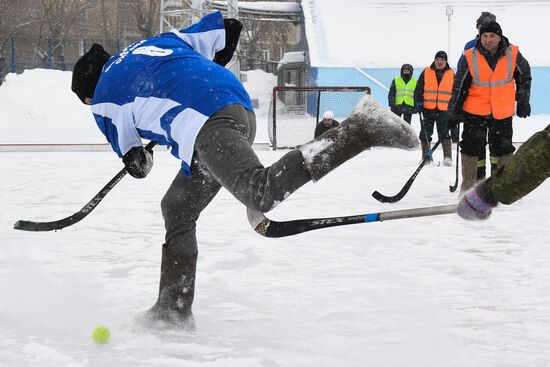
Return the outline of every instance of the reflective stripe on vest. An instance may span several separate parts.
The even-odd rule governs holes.
[[[448,104],[451,98],[454,79],[454,73],[452,69],[447,69],[442,78],[440,83],[438,83],[436,73],[434,69],[427,67],[424,71],[424,79],[423,108],[430,109],[438,109],[444,111],[448,110]]]
[[[395,102],[396,105],[400,105],[404,103],[410,106],[414,106],[414,92],[416,87],[417,81],[414,77],[411,77],[407,84],[400,75],[394,79],[396,91]]]
[[[487,116],[491,115],[498,120],[507,118],[513,116],[515,105],[515,84],[513,76],[515,70],[518,51],[518,47],[512,45],[506,49],[505,55],[498,60],[494,70],[491,69],[484,55],[474,48],[465,51],[464,55],[468,63],[469,71],[472,77],[472,82],[466,99],[463,108],[468,113],[481,116]]]

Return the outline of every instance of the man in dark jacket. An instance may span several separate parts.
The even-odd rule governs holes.
[[[462,193],[471,188],[477,180],[477,161],[485,147],[486,136],[488,132],[489,149],[492,161],[495,161],[497,169],[504,165],[511,156],[515,149],[512,143],[512,118],[516,101],[517,105],[516,115],[523,118],[529,117],[531,108],[529,103],[531,80],[530,66],[517,47],[510,44],[507,38],[502,35],[502,29],[497,22],[490,22],[480,27],[480,37],[476,42],[475,47],[465,51],[464,57],[459,63],[455,79],[452,96],[449,107],[453,122],[464,121],[464,128],[460,145],[462,158]]]
[[[395,77],[388,93],[388,101],[391,111],[400,117],[402,117],[407,123],[411,123],[412,114],[414,113],[414,94],[417,83],[417,81],[413,76],[413,67],[409,64],[403,64],[400,72],[400,76]]]
[[[454,78],[454,72],[448,65],[446,52],[442,51],[438,51],[435,56],[434,60],[430,66],[425,68],[419,77],[415,93],[415,98],[416,110],[425,117],[421,120],[421,131],[419,136],[422,146],[422,159],[426,158],[427,155],[430,150],[430,145],[434,128],[434,124],[437,124],[437,130],[438,138],[443,148],[444,158],[443,163],[447,166],[452,166],[451,147],[451,143],[449,133],[447,109],[451,95]]]
[[[475,45],[477,40],[479,39],[480,35],[479,33],[482,26],[492,22],[496,21],[496,16],[489,12],[483,11],[476,21],[477,34],[475,38],[467,42],[464,47],[464,51],[476,46]],[[479,152],[482,153],[478,158],[477,169],[477,180],[483,180],[486,176],[486,148]],[[458,125],[451,130],[451,137],[452,141],[457,143],[459,139],[459,130]],[[460,58],[459,63],[464,57],[464,52]],[[493,170],[497,167],[494,165]]]
[[[334,119],[334,114],[332,111],[328,110],[324,112],[323,116],[323,120],[317,124],[314,134],[314,138],[316,138],[324,133],[329,130],[336,127],[340,124],[337,120]]]

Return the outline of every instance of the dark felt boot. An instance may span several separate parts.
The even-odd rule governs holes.
[[[405,149],[415,149],[418,145],[418,139],[413,128],[403,120],[381,105],[371,95],[366,95],[354,109],[350,117],[342,122],[338,127],[331,129],[313,141],[305,144],[300,147],[304,160],[313,180],[318,180],[346,161],[370,147],[381,146]]]
[[[161,271],[158,300],[152,308],[145,312],[144,318],[144,322],[150,324],[155,324],[160,327],[179,327],[192,330],[194,329],[194,323],[192,311],[192,306],[194,295],[197,255],[183,255],[177,254],[167,248],[163,245],[162,252]]]

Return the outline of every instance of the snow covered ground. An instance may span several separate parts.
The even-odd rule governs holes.
[[[2,175],[0,191],[0,366],[225,366],[229,367],[320,366],[448,367],[481,366],[550,366],[550,294],[549,241],[550,185],[549,181],[515,205],[498,207],[489,221],[468,223],[453,215],[364,224],[315,231],[283,239],[265,239],[254,232],[247,223],[244,207],[223,190],[198,220],[199,258],[195,307],[196,332],[146,330],[133,322],[135,315],[152,305],[157,296],[161,245],[164,234],[159,202],[180,165],[167,151],[156,151],[153,173],[145,180],[123,179],[88,218],[73,226],[54,233],[19,232],[11,228],[18,218],[45,221],[63,218],[81,208],[122,166],[112,152],[0,152]],[[370,196],[375,189],[387,195],[395,194],[418,165],[420,152],[374,148],[351,160],[316,184],[308,183],[268,215],[274,219],[346,215],[454,203],[458,197],[447,189],[454,181],[454,167],[426,166],[402,202],[382,205]],[[37,71],[11,78],[0,89],[0,143],[28,142],[89,143],[104,142],[86,111],[67,90],[68,73]],[[549,116],[536,116],[514,123],[519,141],[550,123]],[[93,344],[91,330],[100,323],[111,328],[112,342],[103,346]],[[266,166],[282,155],[283,151],[257,151]],[[49,92],[36,91],[42,85],[49,85]],[[266,124],[261,112],[258,125]]]

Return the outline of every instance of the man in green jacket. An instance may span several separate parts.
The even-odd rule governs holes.
[[[391,111],[400,117],[402,117],[407,123],[411,123],[412,114],[414,113],[414,92],[416,87],[417,81],[413,76],[413,66],[409,64],[403,64],[401,68],[400,75],[393,79],[388,95],[388,100]]]
[[[550,176],[550,124],[545,129],[531,136],[516,152],[506,164],[490,177],[480,182],[462,196],[457,207],[457,214],[467,220],[487,219],[490,215],[492,209],[499,203],[509,205],[525,196],[536,188]]]

